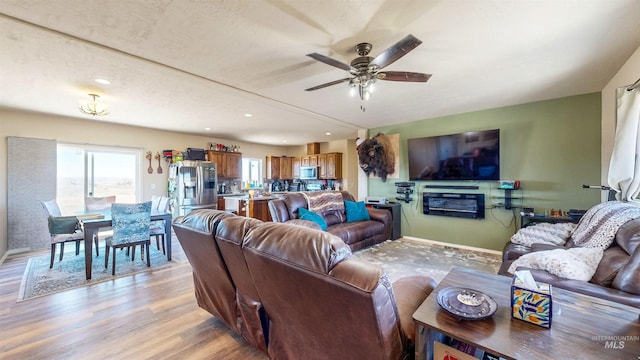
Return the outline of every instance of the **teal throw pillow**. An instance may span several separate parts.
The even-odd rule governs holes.
[[[316,223],[320,226],[323,231],[327,231],[327,224],[323,217],[320,214],[313,212],[301,207],[301,208],[298,209],[298,215],[299,219],[307,220],[312,221]]]
[[[370,220],[369,214],[365,205],[363,201],[357,202],[348,201],[344,200],[345,206],[347,222],[365,221]]]

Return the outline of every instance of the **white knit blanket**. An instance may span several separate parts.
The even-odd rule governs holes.
[[[540,223],[520,229],[511,238],[511,242],[529,247],[533,244],[538,243],[542,243],[563,246],[567,241],[576,225],[572,223],[560,223],[556,224],[548,223]]]
[[[588,281],[595,273],[603,255],[603,251],[611,245],[620,226],[629,221],[640,217],[640,207],[628,203],[617,201],[611,201],[596,205],[587,211],[580,221],[577,226],[572,224],[539,224],[519,230],[510,240],[515,243],[530,246],[534,243],[542,242],[557,245],[564,245],[571,236],[573,243],[573,247],[569,249],[561,249],[533,252],[522,256],[513,262],[508,271],[513,274],[518,267],[526,267],[546,271],[562,278]]]
[[[598,247],[604,250],[611,245],[619,228],[624,224],[629,221],[640,217],[640,207],[627,202],[615,201],[609,201],[594,206],[586,212],[571,235],[574,246],[590,248]]]

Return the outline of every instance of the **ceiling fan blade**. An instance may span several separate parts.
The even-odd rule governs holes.
[[[380,54],[371,61],[369,65],[370,67],[373,66],[377,68],[377,69],[381,69],[391,64],[399,59],[405,55],[423,42],[410,34]]]
[[[414,82],[424,82],[428,81],[432,74],[417,73],[413,72],[391,71],[387,71],[385,72],[380,72],[376,74],[376,79],[381,80],[391,81]]]
[[[334,85],[351,80],[351,78],[346,78],[338,80],[316,86],[311,88],[305,89],[305,91],[312,91],[320,89]]]
[[[316,60],[335,67],[348,71],[349,71],[353,70],[351,66],[339,61],[329,57],[316,53],[312,53],[306,55]]]

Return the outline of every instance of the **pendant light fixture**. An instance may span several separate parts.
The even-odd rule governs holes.
[[[108,108],[105,104],[98,101],[99,95],[95,94],[87,94],[93,99],[88,101],[81,101],[80,104],[79,109],[82,113],[95,116],[99,116],[111,114]]]

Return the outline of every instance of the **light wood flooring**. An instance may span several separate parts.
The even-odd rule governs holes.
[[[146,272],[56,294],[16,303],[18,292],[28,257],[45,254],[49,251],[9,256],[0,267],[0,359],[250,359],[267,359],[264,355],[254,349],[217,319],[197,306],[194,294],[191,267],[175,237],[172,245],[174,261],[170,267]]]

